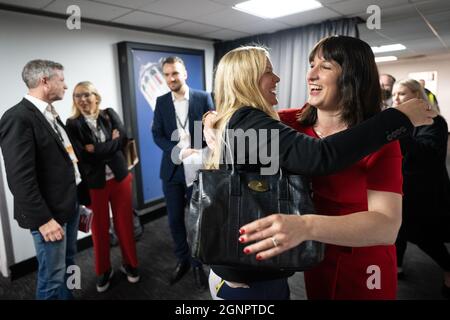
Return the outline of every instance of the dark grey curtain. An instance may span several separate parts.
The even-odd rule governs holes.
[[[321,23],[279,31],[271,34],[266,34],[243,38],[232,41],[219,42],[214,44],[215,52],[214,64],[216,65],[222,56],[232,49],[245,45],[257,44],[266,46],[269,50],[274,69],[279,75],[281,80],[278,86],[278,93],[279,107],[283,108],[298,107],[303,105],[307,99],[306,78],[306,74],[309,67],[309,54],[315,43],[324,37],[334,35],[343,35],[359,37],[359,33],[357,24],[361,22],[359,18],[345,18],[347,19],[329,20]]]

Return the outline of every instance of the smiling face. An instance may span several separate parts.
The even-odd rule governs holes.
[[[392,93],[393,99],[393,106],[396,106],[411,99],[415,98],[419,98],[420,96],[418,92],[414,92],[409,88],[406,86],[399,84],[395,84],[393,90],[393,95]]]
[[[186,84],[187,74],[186,68],[179,61],[174,63],[165,63],[162,68],[163,70],[163,74],[167,84],[171,91],[175,92],[179,92],[182,87]]]
[[[276,88],[277,84],[281,79],[273,72],[273,68],[270,60],[267,57],[266,67],[265,71],[261,77],[259,81],[259,88],[263,97],[269,104],[273,106],[278,104],[276,93]]]
[[[81,113],[87,115],[93,114],[97,111],[98,107],[99,100],[95,93],[91,92],[87,87],[83,86],[77,86],[74,90],[73,97],[74,103]]]
[[[338,109],[340,100],[340,90],[338,84],[339,78],[342,72],[342,69],[339,64],[334,61],[325,60],[321,55],[315,55],[314,59],[310,63],[310,68],[307,74],[308,91],[309,95],[308,100],[309,104],[319,109],[330,110]]]

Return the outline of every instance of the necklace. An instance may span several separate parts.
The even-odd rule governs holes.
[[[325,138],[325,135],[323,134],[318,130],[314,127],[313,129],[319,138],[321,139]]]
[[[336,129],[337,130],[332,130],[332,131],[328,133],[324,133],[323,131],[317,129],[319,128],[318,124],[315,124],[313,127],[314,132],[315,132],[320,139],[323,139],[328,136],[333,134],[344,130],[348,128],[346,126],[342,126]]]

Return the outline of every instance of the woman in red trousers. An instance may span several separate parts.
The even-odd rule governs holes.
[[[122,123],[115,111],[110,108],[100,111],[101,96],[92,83],[87,81],[78,83],[74,88],[73,97],[73,116],[67,120],[67,129],[73,144],[78,150],[81,155],[80,164],[85,170],[92,203],[90,208],[93,210],[92,235],[95,257],[95,271],[97,275],[97,291],[102,292],[108,289],[113,273],[110,261],[110,254],[109,233],[110,221],[109,206],[111,206],[114,227],[119,240],[123,262],[120,270],[126,275],[129,282],[134,283],[139,281],[133,223],[132,194],[132,176],[128,168],[122,149],[128,138]]]
[[[308,299],[396,299],[397,284],[395,241],[401,222],[402,186],[402,158],[398,142],[392,142],[348,168],[336,174],[312,178],[314,194],[313,198],[318,214],[298,216],[275,214],[243,226],[240,241],[249,244],[246,248],[259,259],[267,259],[296,246],[304,240],[314,240],[326,243],[325,258],[319,265],[304,273]],[[377,68],[371,48],[364,42],[355,38],[340,36],[333,36],[321,40],[310,53],[310,69],[307,75],[309,96],[307,105],[302,109],[292,109],[280,112],[281,120],[301,132],[320,139],[354,126],[381,111],[381,96]]]

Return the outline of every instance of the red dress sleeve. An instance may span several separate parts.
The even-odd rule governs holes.
[[[367,171],[367,189],[397,193],[402,194],[402,185],[403,181],[402,172],[402,155],[398,141],[394,141],[386,145],[376,152],[367,157],[366,165]]]
[[[280,121],[289,126],[299,131],[300,130],[300,126],[297,120],[299,112],[301,112],[302,108],[292,108],[288,109],[282,109],[278,111],[278,113],[280,117]]]

